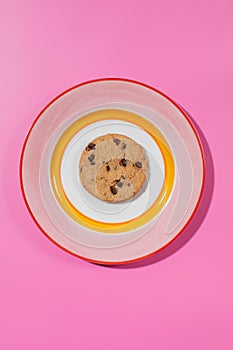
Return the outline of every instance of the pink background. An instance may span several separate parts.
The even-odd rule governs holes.
[[[232,40],[233,34],[233,1],[186,1],[84,0],[32,1],[2,0],[0,4],[1,50],[0,59],[1,139],[1,192],[0,297],[0,349],[109,349],[113,350],[124,349],[220,349],[229,350],[233,348],[233,288],[232,171],[233,52]],[[123,268],[102,267],[88,263],[66,253],[48,241],[35,225],[28,213],[21,196],[18,173],[20,153],[25,136],[34,119],[45,104],[62,91],[80,82],[101,77],[123,77],[142,81],[163,91],[184,107],[202,129],[200,133],[205,149],[207,164],[207,181],[204,197],[199,210],[188,230],[168,249],[146,262]]]

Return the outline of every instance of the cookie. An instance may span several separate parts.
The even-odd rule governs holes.
[[[123,194],[115,196],[113,200],[107,199],[107,197],[102,195],[105,193],[101,190],[97,182],[97,175],[99,171],[103,171],[105,165],[110,167],[110,171],[112,172],[109,162],[117,159],[118,162],[122,161],[122,167],[124,167],[123,163],[128,161],[131,168],[134,164],[136,168],[134,169],[140,169],[143,174],[145,175],[144,180],[145,181],[148,165],[143,147],[130,138],[126,136],[118,134],[106,134],[108,135],[101,136],[91,141],[86,147],[82,153],[79,164],[79,174],[81,182],[85,189],[90,193],[100,199],[108,201],[120,201],[128,199],[134,195],[140,190],[132,190],[128,196],[128,193],[124,198]],[[134,184],[135,188],[137,187],[135,182]]]
[[[96,177],[96,186],[98,197],[102,200],[110,202],[121,202],[129,199],[136,195],[143,185],[146,179],[146,173],[141,169],[141,164],[137,164],[129,160],[117,158],[109,161],[103,165],[98,171]]]

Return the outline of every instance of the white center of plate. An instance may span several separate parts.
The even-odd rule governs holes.
[[[133,124],[121,121],[111,120],[107,120],[94,123],[84,128],[74,136],[67,146],[62,159],[61,170],[61,180],[63,188],[69,200],[77,210],[86,216],[94,220],[106,223],[118,223],[134,219],[144,213],[154,202],[157,198],[163,186],[165,171],[163,157],[157,144],[148,133]],[[116,133],[128,136],[140,144],[141,144],[145,151],[149,166],[149,170],[147,180],[141,191],[132,200],[122,203],[108,203],[98,199],[87,192],[83,187],[79,178],[78,166],[81,155],[86,146],[94,139],[100,136],[112,133]]]

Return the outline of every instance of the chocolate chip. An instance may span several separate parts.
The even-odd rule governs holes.
[[[91,165],[95,165],[95,162],[91,162]]]
[[[119,145],[120,141],[120,139],[116,138],[114,138],[113,141],[116,145]]]
[[[120,186],[120,189],[123,185],[123,182],[119,181],[116,182],[118,183],[116,183],[119,188]]]
[[[89,161],[92,162],[94,160],[95,156],[94,154],[91,154],[88,158]]]
[[[116,187],[112,186],[110,186],[110,191],[111,189],[112,194],[115,194],[113,195],[117,194],[118,191]]]
[[[127,160],[123,159],[121,159],[119,163],[121,165],[125,167],[126,167],[127,163]]]
[[[126,185],[131,186],[131,184],[129,183]]]
[[[110,166],[108,164],[106,167],[107,172],[108,171],[110,171]]]
[[[95,150],[96,144],[95,144],[91,142],[86,148],[87,151],[94,150]]]
[[[122,149],[125,149],[127,145],[124,143],[123,142]]]
[[[134,164],[139,168],[142,168],[142,163],[138,161]]]

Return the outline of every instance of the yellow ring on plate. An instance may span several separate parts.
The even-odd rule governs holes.
[[[134,113],[118,109],[106,109],[89,113],[73,122],[62,134],[55,147],[52,155],[50,167],[50,178],[53,191],[57,200],[62,208],[70,217],[81,225],[92,230],[105,233],[121,233],[137,229],[150,221],[154,216],[158,214],[166,203],[171,193],[173,187],[175,175],[175,165],[171,150],[165,138],[152,122]],[[138,126],[149,134],[158,145],[163,156],[165,168],[165,177],[163,186],[159,195],[153,204],[142,214],[136,218],[124,222],[116,223],[107,223],[94,220],[81,213],[71,204],[64,191],[61,180],[60,172],[62,159],[65,149],[72,138],[82,129],[90,124],[108,119],[115,120],[120,120],[132,123]]]

